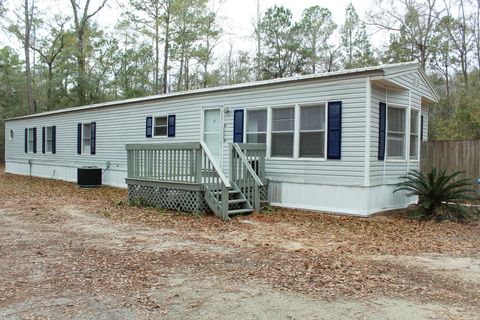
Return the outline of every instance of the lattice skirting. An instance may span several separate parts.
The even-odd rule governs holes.
[[[177,210],[184,212],[201,213],[210,210],[204,199],[203,191],[196,191],[159,187],[138,185],[136,184],[128,184],[128,199],[130,202],[135,201],[140,201],[144,204],[166,209]]]
[[[263,202],[268,202],[268,186],[266,183],[264,186],[259,188],[260,197],[260,201]]]

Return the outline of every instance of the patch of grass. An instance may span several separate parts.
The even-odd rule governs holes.
[[[152,207],[152,205],[147,202],[144,198],[135,198],[131,200],[127,203],[131,206],[140,207]]]
[[[279,209],[279,208],[273,206],[269,203],[265,204],[264,204],[261,209],[261,214],[270,215],[272,215],[278,213]]]

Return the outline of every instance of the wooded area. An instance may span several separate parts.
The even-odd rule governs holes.
[[[276,6],[261,11],[258,1],[252,0],[244,5],[257,6],[257,16],[252,18],[251,39],[257,49],[252,52],[235,47],[236,43],[225,28],[219,9],[224,0],[96,0],[70,0],[69,11],[54,15],[43,7],[40,1],[30,0],[18,1],[0,0],[0,31],[14,41],[0,46],[0,160],[3,155],[4,132],[2,120],[15,116],[98,102],[258,80],[415,60],[426,70],[441,97],[440,103],[431,109],[430,139],[480,139],[480,93],[478,89],[480,62],[480,0],[372,0],[371,10],[361,18],[352,3],[347,7],[343,24],[335,22],[329,9],[315,6],[306,9],[296,21],[288,7]],[[123,13],[116,23],[114,31],[103,30],[96,18],[108,6],[120,6]],[[389,35],[382,46],[373,48],[370,37],[376,31]],[[220,49],[227,41],[229,50]]]

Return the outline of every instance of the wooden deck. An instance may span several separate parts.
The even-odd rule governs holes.
[[[145,204],[165,208],[190,212],[202,212],[211,210],[218,216],[224,219],[228,219],[230,215],[260,210],[260,202],[266,200],[265,156],[266,144],[230,144],[230,151],[229,167],[230,177],[226,177],[203,142],[186,142],[184,143],[138,144],[126,144],[128,169],[126,182],[128,186],[129,196],[129,201],[138,201]]]

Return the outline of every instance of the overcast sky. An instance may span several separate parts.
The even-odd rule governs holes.
[[[227,50],[229,42],[233,42],[234,50],[253,50],[254,46],[254,42],[252,38],[253,24],[256,14],[256,6],[257,0],[225,0],[223,4],[220,8],[221,23],[223,28],[228,34],[223,41],[220,51]],[[340,26],[344,21],[345,8],[352,1],[361,18],[364,18],[366,13],[373,4],[374,0],[357,0],[353,1],[349,0],[260,0],[260,8],[262,12],[276,4],[283,5],[291,10],[295,21],[299,19],[303,10],[311,6],[316,5],[330,9],[332,13],[334,21]],[[122,11],[118,3],[126,3],[129,0],[107,0],[107,7],[100,11],[96,19],[103,28],[113,31],[113,28]],[[43,0],[37,2],[41,11],[50,14],[56,14],[71,15],[70,1],[66,0]],[[371,34],[373,44],[377,46],[385,42],[385,34]],[[101,0],[91,0],[91,12],[97,7]],[[17,3],[18,0],[7,0],[11,7],[13,3]],[[0,39],[1,42],[8,42],[4,34]]]

